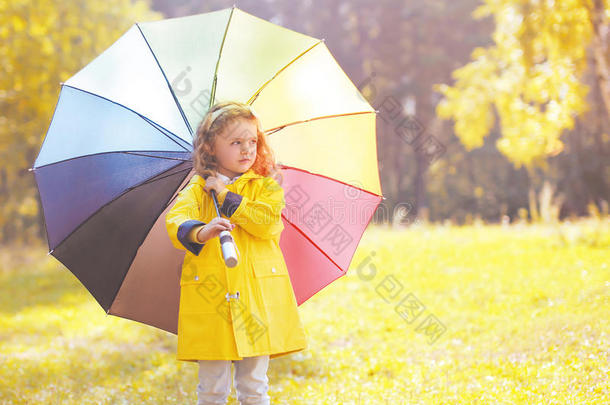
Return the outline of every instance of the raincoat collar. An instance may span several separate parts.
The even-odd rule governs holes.
[[[221,173],[218,173],[218,175],[223,181],[226,185],[231,184],[238,179],[241,175],[236,176],[232,178],[229,177]]]

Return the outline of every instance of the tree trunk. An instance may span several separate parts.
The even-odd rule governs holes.
[[[424,215],[422,216],[427,217],[427,213],[428,207],[426,196],[426,187],[425,174],[428,168],[428,163],[424,154],[417,150],[415,153],[417,165],[416,169],[415,178],[415,213],[419,216]],[[424,218],[425,221],[429,218]]]
[[[607,18],[604,4],[604,0],[593,0],[593,7],[590,11],[591,22],[593,30],[592,49],[595,62],[596,78],[603,100],[607,117],[610,117],[610,23]]]

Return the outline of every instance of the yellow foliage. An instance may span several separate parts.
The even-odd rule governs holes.
[[[586,66],[586,51],[592,35],[589,0],[546,1],[487,0],[472,13],[475,18],[493,16],[496,27],[493,35],[494,45],[487,48],[476,48],[471,55],[471,62],[455,71],[452,76],[457,80],[453,86],[439,85],[434,88],[444,96],[437,108],[437,113],[440,117],[454,120],[456,134],[468,150],[480,146],[493,127],[494,111],[498,113],[501,136],[496,145],[516,166],[543,164],[546,157],[555,155],[563,151],[562,132],[573,127],[574,117],[586,111],[587,107],[585,98],[589,89],[579,80]],[[610,1],[605,3],[610,11]]]
[[[26,217],[32,217],[36,216],[38,210],[37,203],[36,199],[33,197],[27,197],[22,201],[18,208],[18,213],[23,216]]]

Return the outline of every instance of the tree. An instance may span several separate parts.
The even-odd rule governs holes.
[[[588,87],[580,80],[587,66],[587,48],[593,45],[599,78],[597,82],[602,94],[608,95],[608,57],[610,0],[486,0],[473,14],[476,19],[493,15],[496,26],[493,36],[494,44],[486,48],[478,47],[472,53],[470,63],[454,71],[455,86],[439,85],[434,87],[445,96],[436,109],[440,117],[454,119],[456,134],[469,150],[480,146],[496,122],[497,113],[502,136],[496,142],[497,148],[517,166],[544,166],[548,157],[559,154],[565,148],[561,138],[563,131],[574,127],[575,117],[588,110],[587,98]],[[610,114],[606,107],[606,115]]]
[[[60,89],[60,82],[67,79],[105,49],[135,22],[139,20],[153,20],[161,18],[160,13],[150,12],[147,1],[111,0],[100,2],[81,0],[67,0],[59,2],[49,2],[41,0],[26,0],[17,2],[0,1],[0,160],[0,239],[6,241],[20,235],[30,237],[37,235],[44,236],[41,205],[37,195],[34,177],[28,170],[33,164],[51,119]]]

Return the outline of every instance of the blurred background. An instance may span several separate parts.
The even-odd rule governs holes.
[[[418,220],[467,224],[475,222],[547,221],[608,213],[610,190],[610,36],[608,0],[534,1],[510,0],[433,0],[424,2],[391,0],[309,0],[296,2],[276,0],[240,0],[236,5],[249,13],[318,38],[322,38],[348,75],[378,112],[377,129],[378,153],[384,200],[375,216],[375,222],[408,224]],[[4,242],[45,238],[42,213],[31,168],[51,120],[61,83],[83,67],[123,34],[133,23],[210,11],[233,6],[233,1],[135,1],[123,0],[97,1],[71,0],[52,2],[30,0],[0,2],[0,239]]]

